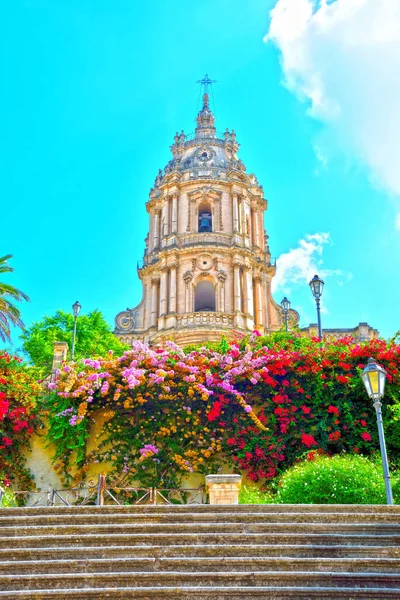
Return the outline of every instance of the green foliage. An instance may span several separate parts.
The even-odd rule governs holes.
[[[32,324],[22,335],[24,352],[28,355],[30,361],[36,366],[41,368],[44,374],[48,374],[51,370],[53,355],[54,341],[66,341],[71,352],[73,335],[74,319],[72,314],[59,310],[52,316],[46,316],[42,320]],[[100,311],[96,310],[88,314],[78,316],[75,351],[75,359],[88,357],[105,356],[110,349],[118,356],[122,355],[124,351],[128,346],[120,342],[113,334],[111,328]]]
[[[382,474],[382,468],[379,463],[358,455],[339,455],[332,457],[320,456],[310,453],[310,458],[293,466],[283,473],[279,479],[275,499],[276,503],[291,504],[382,504],[386,502],[384,482]]]
[[[20,316],[20,309],[13,303],[23,301],[21,300],[29,301],[29,297],[25,293],[10,285],[0,281],[0,340],[9,342],[12,339],[10,335],[11,331],[10,324],[16,327],[25,328]],[[0,275],[13,272],[15,270],[7,263],[12,256],[11,254],[0,257]]]
[[[241,487],[239,494],[239,504],[270,504],[274,502],[274,499],[271,493],[265,491],[261,491],[258,486],[251,482],[245,482]]]

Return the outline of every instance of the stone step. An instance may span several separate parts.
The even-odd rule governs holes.
[[[321,587],[315,588],[294,586],[289,588],[265,586],[261,587],[249,586],[242,588],[231,586],[218,587],[214,586],[188,586],[183,588],[169,587],[152,587],[140,588],[124,587],[110,588],[60,589],[21,591],[0,591],[0,598],[6,598],[12,600],[98,600],[166,600],[243,600],[247,598],[259,598],[263,600],[400,600],[400,588],[370,588],[357,589],[350,587]]]
[[[209,512],[191,512],[184,515],[185,523],[199,523],[204,524],[217,522],[221,524],[238,523],[287,523],[291,524],[308,522],[326,524],[339,522],[355,524],[360,523],[382,523],[382,515],[378,513],[363,512],[357,513],[350,512],[344,513],[336,512],[316,514],[305,512],[279,513],[273,512],[232,512],[227,510],[223,513]],[[104,513],[84,513],[80,512],[64,514],[60,513],[54,514],[48,514],[46,509],[41,515],[8,515],[0,517],[0,528],[11,526],[17,527],[63,525],[71,524],[76,525],[104,524],[105,518]],[[107,524],[159,524],[178,523],[179,514],[163,512],[151,513],[138,511],[126,513],[111,513],[106,515]],[[384,518],[386,524],[392,523],[399,524],[400,520],[400,513],[390,512]]]
[[[267,533],[219,533],[166,533],[116,534],[112,535],[96,534],[69,534],[61,535],[0,537],[0,548],[7,548],[11,547],[18,548],[81,546],[135,545],[152,544],[159,545],[182,544],[224,544],[228,545],[241,543],[250,544],[280,545],[291,544],[304,544],[308,543],[321,545],[363,545],[400,547],[400,535],[367,534],[325,533],[297,533],[275,534]]]
[[[400,524],[396,523],[317,523],[313,522],[291,523],[266,523],[262,522],[248,523],[239,523],[222,523],[218,522],[200,523],[173,522],[163,523],[114,523],[82,524],[34,525],[28,526],[10,525],[0,528],[0,538],[20,536],[62,536],[93,535],[144,534],[150,535],[174,533],[185,534],[197,534],[201,535],[218,533],[233,534],[269,533],[284,534],[320,533],[333,534],[343,533],[353,535],[396,535],[400,537]]]
[[[243,512],[262,513],[308,513],[314,514],[329,513],[371,513],[383,516],[390,514],[397,514],[400,518],[400,505],[389,506],[385,505],[339,505],[319,504],[301,505],[297,504],[291,505],[284,504],[250,505],[162,505],[144,505],[138,506],[126,505],[119,505],[95,506],[91,505],[81,506],[26,507],[16,508],[0,508],[0,517],[4,516],[35,515],[40,517],[41,515],[60,514],[64,515],[71,514],[101,514],[108,515],[114,513],[119,515],[139,510],[143,513],[154,514],[184,514],[192,512],[203,513],[239,513]]]
[[[94,559],[142,557],[146,558],[169,557],[266,557],[277,557],[288,558],[292,557],[331,558],[347,557],[352,558],[400,558],[400,547],[389,546],[347,545],[326,545],[300,544],[296,545],[286,544],[281,545],[251,544],[242,544],[214,544],[158,545],[114,546],[108,544],[104,546],[83,546],[55,547],[50,545],[46,547],[18,548],[13,547],[0,549],[0,562],[11,561],[69,560],[80,559]]]
[[[303,571],[262,571],[240,572],[226,570],[222,572],[201,571],[202,573],[174,571],[162,571],[152,572],[146,571],[124,572],[117,571],[112,573],[95,572],[91,573],[7,575],[0,575],[0,590],[9,590],[54,589],[60,588],[73,589],[91,587],[176,587],[195,586],[199,584],[203,587],[228,585],[237,587],[256,586],[288,587],[292,586],[309,587],[339,587],[358,588],[367,587],[388,589],[392,588],[400,590],[400,573],[327,572]]]
[[[230,557],[136,557],[96,558],[39,560],[9,561],[0,562],[0,575],[43,574],[94,573],[130,573],[142,571],[157,573],[164,571],[201,573],[206,572],[214,573],[226,571],[234,572],[265,571],[275,571],[290,572],[294,571],[334,573],[400,573],[400,558],[351,558],[347,557],[333,558],[312,557],[308,558],[288,557],[254,557],[250,556]]]

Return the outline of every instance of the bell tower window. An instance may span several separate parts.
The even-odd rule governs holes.
[[[212,232],[212,219],[211,208],[208,203],[202,203],[199,208],[198,215],[198,232]]]

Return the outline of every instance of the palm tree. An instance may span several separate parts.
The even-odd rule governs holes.
[[[10,334],[11,330],[11,324],[24,329],[24,324],[20,317],[20,310],[15,306],[14,302],[24,300],[29,301],[29,297],[21,291],[10,285],[0,281],[0,340],[10,342],[11,338]],[[0,274],[12,272],[15,270],[8,264],[8,260],[13,257],[11,254],[0,257]]]

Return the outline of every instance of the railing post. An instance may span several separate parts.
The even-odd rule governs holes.
[[[0,488],[0,507],[2,507],[3,500],[4,490],[1,486]]]
[[[54,492],[55,492],[54,488],[50,488],[49,486],[47,494],[47,506],[53,506],[54,504]]]
[[[106,484],[106,477],[104,473],[100,473],[98,477],[97,496],[96,504],[100,506],[104,506],[104,496]]]

